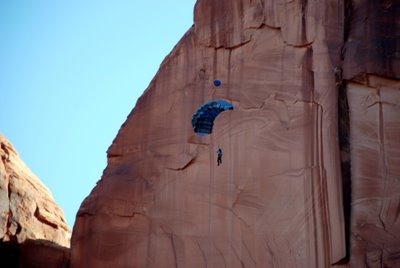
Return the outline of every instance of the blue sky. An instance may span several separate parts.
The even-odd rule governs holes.
[[[67,221],[72,229],[76,213],[81,203],[98,181],[106,164],[106,152],[120,127],[140,96],[156,73],[161,62],[183,35],[193,24],[193,11],[195,0],[161,0],[157,1],[135,0],[1,0],[0,8],[0,131],[14,144],[22,159],[52,192],[57,203],[63,208]]]

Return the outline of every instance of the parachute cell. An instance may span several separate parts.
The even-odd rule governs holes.
[[[233,105],[224,100],[217,100],[211,101],[206,103],[199,107],[197,111],[193,114],[192,119],[192,125],[195,133],[202,135],[204,135],[212,133],[213,124],[216,117],[222,112],[228,110],[233,110]]]

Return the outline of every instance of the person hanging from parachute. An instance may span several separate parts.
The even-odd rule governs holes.
[[[233,105],[224,100],[215,100],[207,102],[198,108],[196,112],[192,115],[192,124],[194,132],[200,136],[204,136],[212,133],[215,118],[222,112],[229,110],[233,110]],[[223,152],[220,146],[218,144],[217,155],[217,164],[218,166],[222,164],[222,160]]]
[[[218,144],[217,155],[217,165],[220,166],[218,165],[222,164],[222,160],[223,152],[219,145]]]
[[[203,105],[199,107],[192,117],[192,124],[194,132],[200,136],[204,136],[212,133],[215,118],[222,112],[229,110],[233,110],[233,105],[226,101],[221,99],[215,100],[204,103]],[[218,144],[217,155],[217,164],[218,166],[222,164],[222,160],[223,152],[220,146]],[[220,87],[222,83],[220,80],[214,80],[214,87]]]

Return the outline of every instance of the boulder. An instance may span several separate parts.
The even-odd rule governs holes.
[[[0,241],[0,246],[2,258],[6,263],[14,264],[25,261],[25,253],[21,254],[21,247],[25,248],[30,247],[34,244],[36,249],[43,248],[41,243],[35,241],[44,241],[49,249],[54,244],[54,249],[63,248],[63,252],[69,252],[70,236],[70,230],[65,220],[62,209],[56,204],[50,192],[47,188],[29,169],[19,157],[17,152],[10,142],[0,133]],[[37,261],[52,258],[52,251],[48,250],[46,254],[31,254],[30,261],[34,255]],[[59,267],[51,265],[42,267]],[[36,262],[30,262],[32,266]]]

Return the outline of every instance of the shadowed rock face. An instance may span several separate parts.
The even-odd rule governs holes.
[[[66,223],[63,212],[60,207],[56,204],[50,192],[22,161],[14,148],[11,144],[4,136],[0,134],[0,255],[1,257],[0,266],[5,265],[4,267],[18,267],[18,263],[24,267],[64,267],[59,265],[61,261],[65,263],[69,258],[69,250],[70,230]]]
[[[82,204],[77,216],[72,238],[72,267],[326,267],[332,266],[375,267],[399,265],[400,201],[400,138],[400,99],[399,36],[399,4],[387,0],[383,6],[374,1],[287,1],[199,0],[196,5],[194,26],[189,30],[162,64],[157,74],[120,130],[108,151],[108,164],[100,181]],[[194,133],[191,124],[192,115],[204,102],[223,98],[234,105],[234,110],[221,113],[215,120],[211,135],[200,137]],[[217,145],[224,149],[223,164],[217,167]],[[220,88],[213,85],[214,79],[222,80]],[[389,26],[394,27],[384,32],[378,30]],[[368,23],[359,22],[368,17]]]
[[[16,241],[0,241],[0,253],[1,267],[14,268],[20,267],[39,268],[65,268],[69,267],[70,249],[46,240],[37,240],[27,239],[24,242],[20,243]]]

